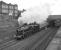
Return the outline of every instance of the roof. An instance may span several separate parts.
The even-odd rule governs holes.
[[[2,1],[0,1],[0,3],[6,4],[8,4]]]
[[[61,19],[61,15],[49,15],[47,19],[49,20],[60,19]]]
[[[12,3],[7,4],[6,2],[2,1],[0,1],[1,4],[5,4],[9,5],[13,6],[11,5],[17,6],[17,4],[10,4]]]
[[[61,15],[49,15],[49,17],[52,16],[52,17],[55,16],[56,17],[57,16],[61,17]]]

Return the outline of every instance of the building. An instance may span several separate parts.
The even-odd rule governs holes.
[[[0,1],[0,14],[4,14],[7,15],[5,14],[13,16],[15,19],[15,16],[19,15],[18,14],[18,7],[15,3],[14,5],[10,3],[8,4],[2,1]]]

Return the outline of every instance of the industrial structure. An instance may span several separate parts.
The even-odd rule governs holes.
[[[47,19],[47,22],[52,26],[60,27],[61,25],[61,15],[49,15]]]
[[[2,15],[6,15],[7,14],[13,16],[13,17],[18,15],[18,8],[17,4],[14,4],[14,5],[10,3],[8,4],[2,1],[0,1],[0,14]]]

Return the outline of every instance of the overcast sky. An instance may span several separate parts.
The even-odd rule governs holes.
[[[61,0],[8,0],[10,1],[6,0],[2,0],[8,3],[17,4],[18,4],[18,9],[20,10],[24,9],[28,9],[32,7],[38,6],[41,7],[42,5],[47,3],[50,7],[50,9],[52,12],[52,14],[61,14]]]
[[[51,0],[8,0],[10,1],[6,0],[2,0],[8,3],[17,4],[18,4],[19,8],[19,9],[23,9],[23,8],[27,9],[31,7],[40,6],[41,8],[42,4],[49,3],[49,4],[54,2],[54,0],[49,1]]]
[[[48,10],[50,12],[50,14],[54,14],[55,15],[55,14],[60,14],[61,15],[61,0],[2,0],[7,3],[18,4],[18,8],[19,10],[26,9],[29,10],[29,11],[26,12],[25,14],[26,14],[27,19],[29,17],[29,19],[30,19],[30,16],[34,16],[34,13],[36,14],[39,15],[38,13],[40,11],[41,15],[40,15],[40,18],[41,18],[41,16],[43,17],[43,20],[44,18],[47,18],[47,15],[48,15]],[[44,15],[46,15],[46,16],[42,16],[44,14]],[[35,13],[35,10],[36,10],[36,13]],[[24,14],[23,16],[25,16]],[[37,17],[36,17],[37,20]],[[31,12],[31,11],[33,11]],[[43,14],[42,13],[43,12]],[[30,14],[30,13],[32,13]],[[36,7],[37,7],[37,8]],[[36,8],[36,9],[35,8]],[[47,8],[47,9],[46,8]],[[34,13],[33,12],[34,12]],[[30,14],[30,15],[29,15]],[[32,14],[32,15],[31,15]],[[47,15],[46,14],[47,14]],[[29,15],[29,16],[28,15]],[[33,17],[32,18],[33,18]],[[25,19],[25,18],[24,18]],[[35,19],[35,18],[34,18]],[[27,21],[28,21],[28,20]],[[30,20],[31,21],[31,20]]]

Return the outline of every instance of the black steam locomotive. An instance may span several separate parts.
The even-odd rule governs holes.
[[[23,39],[30,36],[31,35],[35,33],[40,31],[40,25],[35,23],[30,23],[32,24],[25,24],[22,26],[18,28],[17,28],[16,32],[18,33],[15,34],[15,38],[19,40],[22,39]]]

